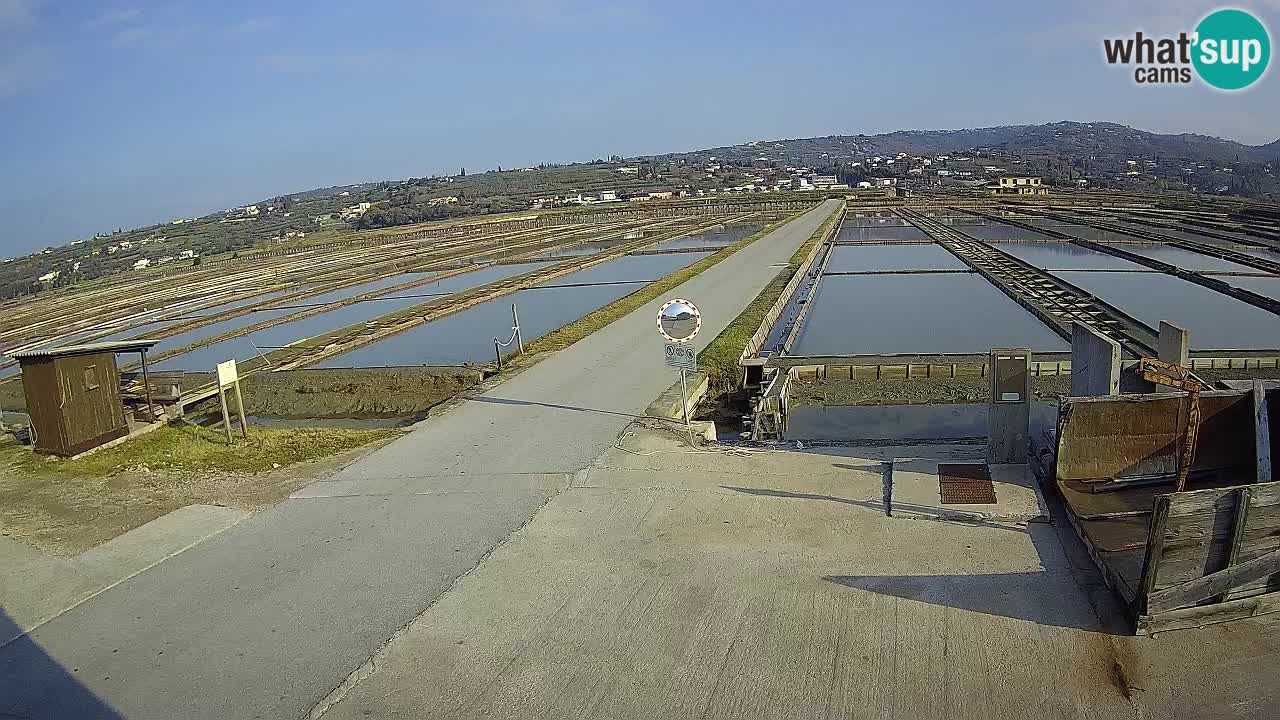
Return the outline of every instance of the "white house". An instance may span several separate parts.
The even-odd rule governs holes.
[[[133,266],[133,270],[141,270],[146,268],[150,266],[152,262],[148,259],[144,258],[135,262]]]
[[[56,279],[60,276],[60,271],[52,271],[39,277],[38,280],[39,282],[44,283],[52,281]]]

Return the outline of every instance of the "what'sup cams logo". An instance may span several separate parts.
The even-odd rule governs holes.
[[[1190,84],[1194,74],[1211,87],[1228,91],[1245,89],[1258,81],[1265,73],[1270,60],[1271,43],[1267,28],[1253,14],[1237,9],[1219,9],[1204,17],[1192,33],[1182,32],[1175,37],[1153,38],[1138,32],[1132,37],[1103,40],[1105,59],[1110,65],[1132,65],[1134,81],[1140,84]]]

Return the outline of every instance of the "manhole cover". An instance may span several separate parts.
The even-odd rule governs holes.
[[[984,463],[977,464],[939,464],[938,469],[941,504],[994,504],[996,500],[994,486],[990,478],[989,467]]]

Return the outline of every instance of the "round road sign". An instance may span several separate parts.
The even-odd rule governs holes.
[[[659,311],[657,317],[657,325],[659,333],[669,341],[678,343],[689,342],[698,334],[701,324],[701,315],[697,307],[690,301],[677,298],[666,302]]]

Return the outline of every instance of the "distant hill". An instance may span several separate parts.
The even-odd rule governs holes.
[[[805,166],[838,176],[842,182],[855,183],[866,177],[895,176],[904,183],[980,183],[1007,170],[1042,176],[1048,186],[1152,192],[1192,192],[1280,201],[1280,139],[1258,147],[1199,134],[1157,134],[1114,123],[1060,122],[957,130],[906,130],[876,135],[845,135],[764,141],[624,161],[619,155],[591,162],[333,186],[259,200],[254,208],[234,208],[191,219],[169,220],[144,227],[101,234],[0,263],[0,301],[139,269],[151,274],[203,262],[207,258],[288,243],[329,241],[359,229],[397,226],[438,219],[525,210],[544,198],[608,190],[618,192],[680,189],[685,192],[747,190],[791,179],[785,166]],[[889,161],[899,153],[927,157],[953,156],[930,164]],[[342,216],[342,209],[360,203],[371,203],[366,212]]]
[[[1264,145],[1254,146],[1210,136],[1195,134],[1158,134],[1108,122],[1083,123],[1066,121],[1039,125],[1017,125],[955,130],[906,130],[874,135],[835,135],[820,137],[763,141],[676,154],[670,157],[704,160],[714,156],[717,160],[737,162],[763,158],[805,165],[822,165],[866,155],[893,155],[900,152],[916,155],[935,155],[980,149],[997,150],[1030,154],[1050,154],[1086,158],[1161,158],[1223,163],[1242,161],[1265,163],[1280,161],[1280,140]]]

